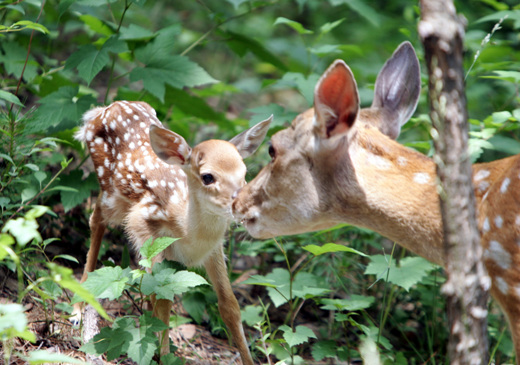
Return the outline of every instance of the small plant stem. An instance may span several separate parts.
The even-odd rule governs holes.
[[[114,81],[113,74],[115,66],[117,55],[113,55],[112,58],[112,62],[108,79],[107,88],[104,99],[104,103],[106,106],[108,99],[112,82]],[[118,27],[116,31],[116,34],[118,34],[122,25],[125,15],[132,3],[128,3],[128,2],[129,1],[125,0],[125,6],[119,22]]]
[[[385,285],[384,287],[383,302],[383,307],[384,309],[386,305],[390,302],[386,303],[388,287],[388,281],[390,269],[391,262],[396,245],[395,241],[390,255],[389,265],[388,266]],[[383,329],[386,318],[387,317],[389,308],[386,308],[381,314],[381,315],[378,334],[377,340],[377,344],[380,345],[380,341],[381,333]]]

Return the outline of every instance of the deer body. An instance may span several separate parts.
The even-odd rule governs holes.
[[[86,280],[89,272],[95,269],[102,237],[107,225],[121,225],[137,251],[148,238],[165,236],[180,238],[155,258],[154,263],[166,259],[178,261],[187,266],[197,266],[204,265],[217,294],[220,312],[240,352],[244,364],[253,364],[241,324],[239,307],[228,279],[222,244],[225,232],[231,220],[231,205],[233,194],[245,184],[246,167],[242,159],[254,152],[267,133],[270,120],[262,122],[233,138],[230,142],[218,140],[204,141],[192,149],[181,136],[163,128],[154,111],[147,103],[119,101],[105,108],[95,108],[84,115],[84,124],[75,137],[87,143],[100,184],[101,192],[90,220],[92,234],[90,247],[82,280]],[[163,299],[153,300],[154,314],[168,326],[172,302]],[[167,354],[169,347],[166,330],[161,343],[161,354]]]
[[[343,61],[335,61],[316,84],[314,107],[295,118],[290,127],[275,134],[272,138],[270,152],[272,159],[248,185],[241,189],[233,204],[234,213],[243,223],[252,236],[261,238],[300,233],[326,228],[345,222],[373,230],[393,240],[413,252],[441,265],[445,264],[439,196],[437,192],[435,163],[430,159],[395,142],[401,127],[413,114],[420,94],[420,77],[418,60],[410,43],[403,43],[385,64],[376,81],[374,100],[371,107],[360,110],[356,83],[350,70]],[[520,354],[520,324],[517,320],[520,313],[520,190],[516,188],[520,174],[520,156],[514,156],[499,161],[473,165],[473,174],[483,257],[492,284],[491,293],[503,309],[509,321],[517,354]]]

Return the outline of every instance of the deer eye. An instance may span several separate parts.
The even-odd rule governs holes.
[[[213,175],[211,174],[202,174],[201,176],[202,182],[203,180],[204,185],[209,185],[215,182],[215,179]]]
[[[276,156],[276,152],[270,141],[269,143],[268,152],[271,158],[274,160],[275,156]]]

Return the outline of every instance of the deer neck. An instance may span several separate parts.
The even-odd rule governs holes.
[[[213,242],[215,244],[220,243],[223,237],[229,223],[229,218],[225,217],[220,214],[214,213],[198,200],[195,194],[190,194],[186,216],[186,238],[191,242],[197,241],[198,243],[204,242],[209,243]]]
[[[442,238],[442,222],[436,184],[435,164],[425,156],[403,146],[383,135],[376,128],[361,126],[347,145],[349,159],[335,170],[342,174],[335,179],[339,193],[343,198],[338,208],[345,221],[371,229],[396,242],[413,252],[431,261],[442,265],[444,261]],[[348,181],[347,185],[341,182]]]

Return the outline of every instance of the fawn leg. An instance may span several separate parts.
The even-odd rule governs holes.
[[[216,292],[218,299],[219,311],[226,325],[232,334],[232,338],[240,353],[244,365],[253,365],[253,361],[249,349],[242,326],[240,309],[236,298],[232,290],[227,271],[222,246],[214,251],[214,253],[205,261],[205,268]]]

